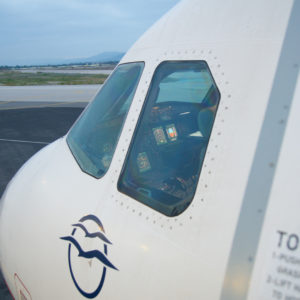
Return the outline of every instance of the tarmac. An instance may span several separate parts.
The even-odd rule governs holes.
[[[69,129],[91,99],[90,95],[95,94],[95,87],[91,87],[84,97],[72,101],[72,93],[69,98],[66,92],[60,101],[43,101],[43,93],[32,101],[27,101],[27,95],[25,94],[16,101],[10,101],[0,100],[0,199],[7,184],[21,166],[33,155],[43,147],[59,138],[67,133]],[[7,288],[0,270],[0,300],[13,300]],[[70,87],[70,91],[75,90]]]
[[[100,89],[101,85],[47,85],[43,86],[0,86],[0,100],[1,108],[3,103],[10,102],[69,102],[82,101],[83,99],[88,100],[93,99],[98,90]]]

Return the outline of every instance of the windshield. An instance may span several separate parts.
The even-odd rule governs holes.
[[[220,98],[220,94],[212,77],[207,63],[203,61],[168,61],[161,64],[155,71],[145,104],[121,175],[118,184],[118,190],[168,216],[176,216],[183,212],[189,205],[194,197],[216,113]]]
[[[77,162],[83,171],[95,177],[99,178],[105,174],[109,167],[128,111],[144,67],[144,63],[140,62],[138,63],[131,63],[119,65],[103,86],[93,101],[75,124],[68,135],[67,142]]]

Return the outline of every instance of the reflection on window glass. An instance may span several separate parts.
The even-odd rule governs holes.
[[[144,66],[144,63],[132,63],[119,65],[103,86],[94,100],[76,123],[70,132],[67,138],[68,145],[82,170],[91,175],[98,178],[105,174],[110,165],[121,130],[131,103]]]
[[[203,61],[183,61],[179,62],[165,62],[160,65],[155,72],[141,116],[121,175],[118,184],[118,189],[124,193],[168,216],[176,216],[185,210],[191,202],[194,196],[208,143],[219,101],[220,95],[209,70],[207,63]]]

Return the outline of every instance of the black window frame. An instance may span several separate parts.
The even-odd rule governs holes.
[[[99,93],[101,93],[101,88],[98,92],[94,97],[93,99],[83,111],[72,126],[68,132],[66,136],[66,142],[71,153],[74,159],[81,170],[81,171],[90,176],[96,179],[100,179],[105,176],[108,172],[111,166],[111,162],[112,162],[121,137],[124,129],[125,124],[127,120],[129,111],[130,111],[132,104],[136,95],[137,90],[140,84],[142,76],[143,76],[146,65],[146,61],[129,61],[131,62],[122,63],[118,64],[110,75],[106,80],[103,85],[104,86],[105,84],[114,73],[117,69],[120,66],[124,65],[140,63],[143,64],[141,71],[141,73],[138,79],[134,93],[129,107],[124,117],[124,120],[119,132],[119,134],[117,137],[112,157],[111,161],[108,168],[107,169],[104,173],[99,176],[97,176],[86,170],[83,167],[79,162],[69,143],[68,138],[74,126],[76,126],[76,123],[80,121],[85,112],[96,98]]]
[[[208,146],[214,126],[219,106],[221,99],[221,94],[219,89],[214,78],[208,63],[204,60],[166,60],[158,64],[155,69],[153,73],[151,81],[141,110],[140,115],[133,134],[120,174],[118,179],[117,186],[119,192],[135,200],[143,205],[147,206],[157,212],[162,214],[167,217],[175,217],[183,213],[190,205],[194,200],[200,179],[207,151]],[[169,215],[151,205],[151,201],[155,200],[156,202],[160,201],[153,199],[149,200],[147,196],[141,202],[136,195],[138,194],[141,198],[141,194],[131,189],[129,193],[121,190],[121,181],[126,168],[129,163],[129,158],[139,131],[144,117],[149,100],[150,93],[151,93],[157,71],[162,64],[169,63],[204,63],[211,78],[213,84],[218,95],[218,99],[214,116],[206,148],[204,154],[197,181],[195,185],[195,189],[192,197],[188,205],[182,210],[180,212],[173,215]],[[129,187],[124,189],[128,191]]]

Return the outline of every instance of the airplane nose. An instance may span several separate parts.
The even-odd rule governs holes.
[[[74,199],[74,188],[81,181],[80,174],[66,143],[63,137],[44,148],[26,162],[9,183],[2,197],[0,204],[0,261],[2,271],[9,288],[12,292],[16,289],[15,276],[21,279],[30,291],[30,286],[38,283],[40,276],[47,278],[44,269],[58,270],[61,262],[54,257],[52,252],[53,248],[62,248],[61,253],[65,253],[65,244],[60,242],[59,237],[64,230],[64,221],[69,225],[73,220],[69,220],[68,212]],[[75,168],[79,177],[73,176]],[[51,282],[51,278],[47,279]]]
[[[43,216],[47,209],[47,202],[41,198],[36,196],[37,190],[46,183],[47,179],[42,170],[51,162],[50,158],[63,141],[59,140],[44,148],[25,163],[8,184],[0,201],[0,266],[10,290],[14,290],[14,274],[18,273],[24,264],[22,258],[26,257],[30,257],[34,250],[45,235],[42,229],[44,223]],[[32,264],[30,270],[34,265],[34,261],[31,261]],[[18,270],[16,266],[20,264]]]
[[[9,288],[14,294],[19,293],[16,279],[23,282],[29,292],[39,285],[51,284],[54,293],[51,297],[51,290],[47,296],[51,299],[56,298],[54,290],[65,290],[61,285],[69,276],[66,255],[66,243],[60,239],[70,231],[70,224],[73,224],[83,216],[93,213],[99,203],[99,195],[107,184],[104,180],[100,181],[82,172],[71,153],[65,139],[62,138],[47,146],[34,155],[17,173],[6,188],[0,203],[0,262],[2,271]],[[41,299],[44,295],[35,295],[35,299]],[[59,253],[59,255],[55,255],[53,249]],[[53,283],[53,275],[57,279]],[[67,295],[62,299],[69,299]]]

